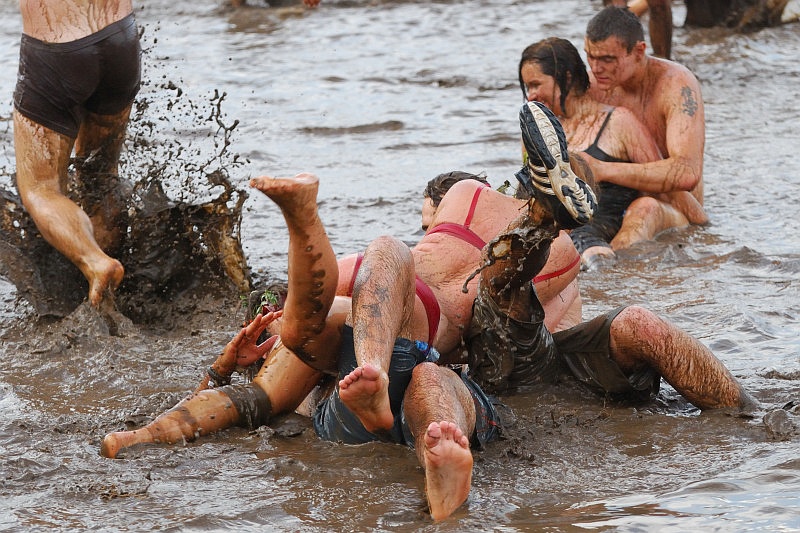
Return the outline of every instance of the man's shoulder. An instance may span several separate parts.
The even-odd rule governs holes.
[[[655,84],[658,89],[665,86],[672,85],[682,85],[699,86],[699,81],[692,71],[687,67],[681,63],[661,58],[651,57],[648,64],[649,74],[659,81]]]

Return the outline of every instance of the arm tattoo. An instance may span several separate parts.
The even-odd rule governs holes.
[[[693,92],[687,85],[681,89],[681,95],[683,99],[682,108],[683,112],[689,116],[693,117],[698,109],[698,103],[694,97]]]

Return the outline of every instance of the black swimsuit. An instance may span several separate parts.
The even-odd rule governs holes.
[[[95,33],[74,41],[62,43],[48,43],[23,34],[21,39],[19,66],[13,104],[23,116],[56,132],[74,139],[87,112],[103,115],[117,114],[131,104],[140,87],[141,65],[140,61],[141,51],[135,16],[131,14]]]
[[[639,197],[640,191],[608,182],[600,182],[598,191],[599,207],[590,223],[575,229],[571,231],[570,235],[575,246],[581,254],[587,249],[593,246],[611,247],[610,242],[620,229],[625,211],[633,200]],[[607,115],[594,141],[584,152],[600,161],[609,162],[630,162],[609,155],[599,148],[598,143],[613,112],[613,108]]]

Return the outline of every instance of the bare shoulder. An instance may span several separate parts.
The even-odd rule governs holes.
[[[616,132],[631,131],[637,132],[646,127],[641,121],[631,110],[624,106],[618,106],[614,108],[610,121],[609,119],[609,128]]]
[[[659,115],[666,124],[679,117],[683,120],[704,122],[704,111],[703,100],[699,81],[696,77],[687,67],[675,62],[652,57],[651,64],[652,72],[651,79],[654,80],[649,91],[652,96],[653,116]]]

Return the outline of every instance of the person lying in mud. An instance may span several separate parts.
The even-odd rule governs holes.
[[[108,434],[103,441],[102,455],[115,458],[121,448],[141,442],[186,440],[239,423],[265,424],[272,415],[294,409],[325,373],[339,376],[338,386],[315,412],[314,429],[324,438],[353,444],[386,438],[393,442],[413,444],[426,471],[426,493],[434,519],[446,517],[466,500],[470,488],[472,460],[468,439],[481,446],[499,432],[499,421],[490,401],[468,377],[425,360],[436,351],[431,345],[460,344],[456,320],[465,320],[455,314],[452,320],[438,315],[431,321],[425,308],[417,306],[418,278],[412,253],[402,242],[388,237],[375,240],[365,251],[351,298],[334,298],[338,280],[338,265],[316,210],[317,179],[309,174],[286,179],[258,178],[251,183],[277,203],[284,214],[290,234],[289,285],[281,322],[281,344],[271,352],[254,383],[244,387],[228,387],[198,393],[141,430]],[[544,202],[526,203],[495,193],[523,210],[517,221],[489,247],[498,251],[480,273],[481,279],[504,285],[503,278],[525,276],[528,282],[546,264],[549,253],[531,255],[534,261],[529,268],[519,268],[525,248],[513,243],[522,235],[537,247],[540,243],[548,249],[559,231]],[[253,339],[276,315],[258,316],[225,350],[229,357],[245,339]],[[566,224],[575,224],[573,217],[588,219],[592,208],[570,197]],[[593,193],[579,180],[561,185],[576,187],[573,196],[584,200]],[[460,292],[467,279],[480,261],[472,257],[453,292]],[[246,355],[258,356],[268,348],[245,343]],[[428,303],[439,306],[429,290],[421,290]],[[479,222],[476,227],[483,229],[487,222]],[[287,394],[287,384],[296,386]]]
[[[117,288],[125,274],[122,264],[110,255],[119,247],[127,226],[126,185],[118,176],[118,163],[132,104],[140,86],[140,45],[131,0],[20,0],[23,29],[13,113],[17,187],[23,204],[46,241],[70,260],[89,282],[89,302],[97,308],[106,295]],[[76,180],[80,205],[67,196],[69,162],[74,145],[77,163]]]
[[[546,105],[559,119],[564,129],[571,150],[580,151],[599,161],[622,163],[644,164],[661,160],[661,154],[651,134],[635,115],[625,107],[615,107],[598,102],[589,94],[590,82],[586,67],[577,50],[567,39],[548,38],[532,44],[524,49],[519,63],[518,76],[525,100],[538,101]],[[614,257],[614,250],[626,248],[639,241],[652,239],[658,232],[674,227],[708,223],[708,218],[702,206],[689,191],[662,192],[666,185],[655,181],[643,184],[629,181],[616,182],[617,175],[613,174],[610,180],[597,183],[598,195],[603,198],[592,222],[574,230],[569,234],[581,255],[583,267],[588,268],[600,259]],[[638,209],[640,197],[653,207],[643,210]]]
[[[122,446],[155,438],[169,442],[184,436],[185,429],[202,434],[238,423],[243,414],[254,427],[266,423],[271,415],[293,410],[326,373],[338,375],[340,385],[317,408],[313,427],[323,439],[353,444],[382,440],[404,444],[414,448],[425,471],[425,489],[433,519],[446,518],[465,501],[470,490],[473,460],[469,440],[480,447],[498,433],[499,420],[490,401],[469,378],[427,360],[436,352],[426,344],[412,341],[427,325],[427,318],[414,316],[414,280],[398,279],[393,270],[376,271],[356,284],[353,298],[335,297],[338,266],[317,212],[317,178],[307,174],[285,179],[259,178],[253,184],[279,205],[289,228],[289,287],[283,311],[259,316],[225,349],[228,355],[235,353],[246,363],[266,352],[269,346],[257,346],[252,342],[275,318],[282,315],[280,344],[270,353],[259,375],[249,387],[229,386],[197,394],[140,431],[107,435],[103,442],[102,455],[114,458]],[[388,421],[376,416],[375,388],[383,384],[371,367],[356,366],[356,351],[388,352],[387,383]],[[400,251],[396,260],[410,262],[410,251],[403,245],[390,250],[380,246],[366,249],[362,269],[372,269],[377,260],[372,255]],[[362,297],[388,296],[384,312],[378,314],[370,301],[362,303]],[[283,346],[290,347],[308,363],[302,362]]]
[[[280,329],[280,343],[273,347],[254,383],[200,391],[140,430],[112,433],[104,437],[101,454],[115,458],[122,448],[145,442],[182,442],[235,425],[257,426],[268,422],[271,416],[294,410],[325,374],[339,374],[338,388],[315,412],[315,429],[334,439],[397,437],[398,389],[403,390],[407,402],[410,384],[396,383],[393,353],[397,336],[419,341],[412,350],[421,365],[432,338],[433,347],[446,346],[438,333],[431,335],[432,323],[442,332],[454,327],[441,317],[435,325],[415,300],[416,277],[422,274],[416,254],[436,262],[432,250],[411,251],[397,239],[380,238],[368,246],[356,278],[352,301],[334,296],[338,267],[316,211],[316,178],[304,174],[294,178],[256,178],[250,183],[280,204],[290,229],[289,288]],[[521,124],[528,154],[539,154],[517,176],[537,200],[524,206],[521,215],[483,248],[483,258],[471,266],[478,279],[472,302],[459,308],[473,327],[455,344],[466,343],[471,377],[493,391],[504,392],[560,378],[571,371],[580,381],[614,398],[649,399],[659,390],[660,374],[690,401],[701,408],[752,406],[754,401],[707,348],[681,330],[641,308],[625,307],[551,336],[544,324],[545,314],[530,280],[546,263],[560,227],[581,224],[596,207],[589,199],[592,191],[572,172],[558,121],[541,104],[529,103],[521,111]],[[277,315],[258,316],[227,347],[222,357],[245,364],[267,353],[269,346],[253,344],[258,335]],[[474,245],[442,233],[438,247],[447,249],[437,262],[440,269],[466,255]],[[470,185],[476,190],[485,188],[478,182],[463,181],[445,195],[434,218],[433,228],[447,210],[452,192]],[[428,497],[434,517],[449,514],[463,502],[468,490],[441,508]],[[352,324],[352,354],[346,367],[334,346],[349,338],[348,322]],[[355,430],[337,428],[339,402],[356,418]],[[459,467],[456,484],[463,489],[466,469]],[[455,309],[460,302],[438,301],[440,308]],[[459,278],[459,285],[475,284],[475,277]],[[447,432],[463,451],[464,441]],[[467,204],[459,197],[461,221]],[[465,436],[473,430],[454,422]],[[304,198],[287,192],[305,190]],[[425,443],[420,452],[425,466]],[[394,302],[406,302],[401,310]]]

